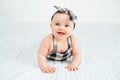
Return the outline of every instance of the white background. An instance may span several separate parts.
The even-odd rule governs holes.
[[[6,16],[11,19],[17,22],[49,22],[52,15],[56,10],[57,9],[53,8],[54,5],[62,7],[66,7],[72,10],[78,17],[78,22],[85,23],[118,23],[116,24],[120,23],[120,4],[120,0],[0,0],[0,16]]]

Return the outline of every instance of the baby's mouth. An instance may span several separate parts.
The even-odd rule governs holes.
[[[58,34],[62,35],[66,34],[63,32],[57,32]]]

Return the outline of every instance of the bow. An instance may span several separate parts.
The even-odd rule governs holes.
[[[59,11],[66,14],[70,15],[70,20],[74,21],[75,20],[77,19],[77,16],[70,10],[66,8],[62,8],[57,6],[52,6],[54,7]]]

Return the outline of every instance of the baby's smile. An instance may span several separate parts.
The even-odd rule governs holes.
[[[65,35],[67,33],[63,32],[56,32],[60,35]]]

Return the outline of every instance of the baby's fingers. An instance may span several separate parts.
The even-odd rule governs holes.
[[[53,67],[49,69],[50,74],[51,73],[55,72],[56,69]]]
[[[78,67],[70,66],[66,66],[68,67],[64,67],[66,68],[70,71],[77,71],[78,69]]]
[[[52,67],[47,67],[42,70],[44,73],[51,73],[55,72],[56,68]]]

